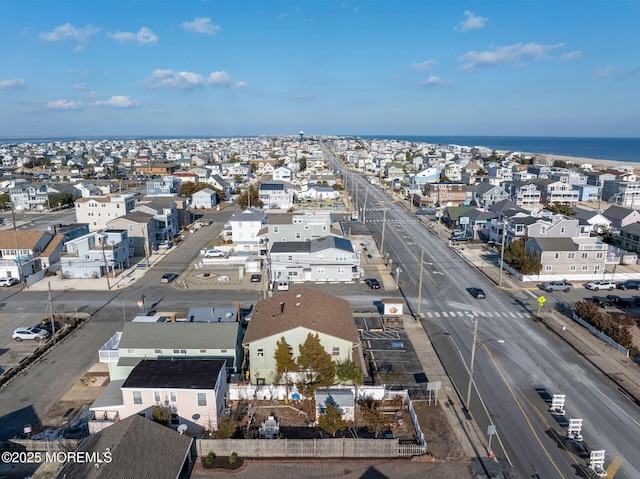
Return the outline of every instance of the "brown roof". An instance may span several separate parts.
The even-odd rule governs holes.
[[[20,249],[33,249],[45,234],[52,235],[48,231],[40,230],[18,230],[16,231],[12,230],[6,230],[0,231],[0,250],[16,249],[16,239]]]
[[[77,203],[82,203],[90,201],[109,203],[111,202],[111,198],[110,197],[102,196],[98,196],[94,197],[87,197],[79,198],[74,201]]]
[[[63,243],[65,238],[64,235],[56,235],[48,244],[45,248],[41,253],[40,256],[43,257],[49,257],[61,243]]]
[[[282,333],[298,327],[304,327],[314,331],[350,341],[356,345],[359,341],[358,333],[354,322],[350,304],[346,300],[306,288],[298,288],[284,292],[280,292],[272,298],[268,298],[256,304],[255,310],[251,317],[243,342],[244,346],[257,340]]]

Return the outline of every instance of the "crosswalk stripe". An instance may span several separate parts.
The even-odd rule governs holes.
[[[434,317],[432,316],[434,315],[430,312],[427,312],[427,316],[430,318]]]
[[[488,317],[492,317],[495,315],[491,312],[485,312],[485,313]]]
[[[458,316],[463,317],[466,315],[461,311],[456,312],[458,313]]]
[[[509,312],[510,316],[515,318],[516,317],[517,317],[514,313],[510,312],[510,314]]]
[[[452,316],[455,317],[456,315],[456,313],[452,311],[453,312],[448,313]]]
[[[438,312],[436,312],[434,313],[437,318],[441,317],[440,316],[440,313]]]
[[[443,317],[448,317],[448,316],[447,312],[442,312]]]

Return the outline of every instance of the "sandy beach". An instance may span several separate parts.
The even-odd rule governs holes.
[[[608,160],[587,158],[550,154],[541,154],[520,152],[521,155],[536,157],[545,157],[552,161],[560,160],[569,163],[573,163],[577,165],[591,165],[591,169],[595,171],[600,170],[614,169],[623,167],[633,173],[640,163],[618,161],[616,160]],[[498,151],[499,153],[504,154],[510,152],[504,151]]]

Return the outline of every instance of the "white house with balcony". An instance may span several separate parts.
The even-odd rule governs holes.
[[[130,255],[129,238],[126,230],[103,230],[98,232],[94,232],[66,242],[64,246],[64,250],[60,255],[60,264],[63,277],[80,279],[87,278],[98,278],[108,274],[114,276],[116,270],[122,270],[130,266]]]
[[[48,245],[52,242],[54,235],[47,231],[39,230],[4,230],[0,232],[0,277],[11,277],[26,281],[28,284],[32,284],[42,278],[45,272],[40,256],[46,249]]]

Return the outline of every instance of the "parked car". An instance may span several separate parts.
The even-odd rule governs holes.
[[[616,288],[616,285],[614,281],[607,280],[603,280],[601,281],[596,281],[585,284],[585,287],[588,289],[597,291],[598,290],[605,289],[612,290]]]
[[[380,289],[380,284],[378,280],[374,278],[365,278],[364,281],[364,283],[372,289]]]
[[[640,280],[629,280],[615,284],[617,288],[622,290],[635,289],[637,290],[640,289]]]
[[[469,293],[474,297],[477,299],[485,299],[486,295],[484,291],[480,288],[474,287],[470,287],[472,288],[468,288]]]
[[[594,297],[586,299],[596,304],[598,306],[604,309],[605,309],[609,308],[612,304],[611,303],[607,298],[599,297],[594,296]]]
[[[548,292],[555,291],[561,291],[568,292],[573,288],[573,284],[569,283],[565,281],[554,281],[550,282],[544,283],[540,285],[541,289]]]
[[[174,273],[166,273],[162,275],[160,282],[163,283],[170,283],[178,277],[178,275]]]
[[[214,249],[210,249],[205,252],[205,257],[209,258],[212,257],[223,257],[227,254],[225,252],[220,250]]]
[[[10,287],[19,283],[20,282],[17,278],[11,277],[7,277],[3,278],[0,278],[0,287]]]
[[[45,321],[34,326],[34,328],[41,329],[42,329],[50,333],[52,333],[52,329],[53,329],[50,321]],[[60,322],[56,321],[54,321],[53,325],[56,332],[60,331],[61,327],[61,326]]]
[[[435,208],[427,208],[424,207],[417,209],[415,213],[417,215],[434,215],[436,212]]]
[[[250,282],[261,282],[262,275],[260,274],[252,274],[250,278]]]
[[[625,298],[623,298],[617,295],[609,294],[608,296],[607,294],[607,299],[613,303],[617,307],[626,309],[630,308],[634,305],[633,304],[632,300]]]
[[[17,341],[30,340],[35,340],[46,339],[50,334],[47,330],[34,327],[24,327],[15,329],[12,335],[12,338]]]
[[[451,241],[459,241],[457,242],[464,241],[469,241],[471,238],[467,236],[463,235],[456,235],[454,236],[450,236],[449,239]]]

